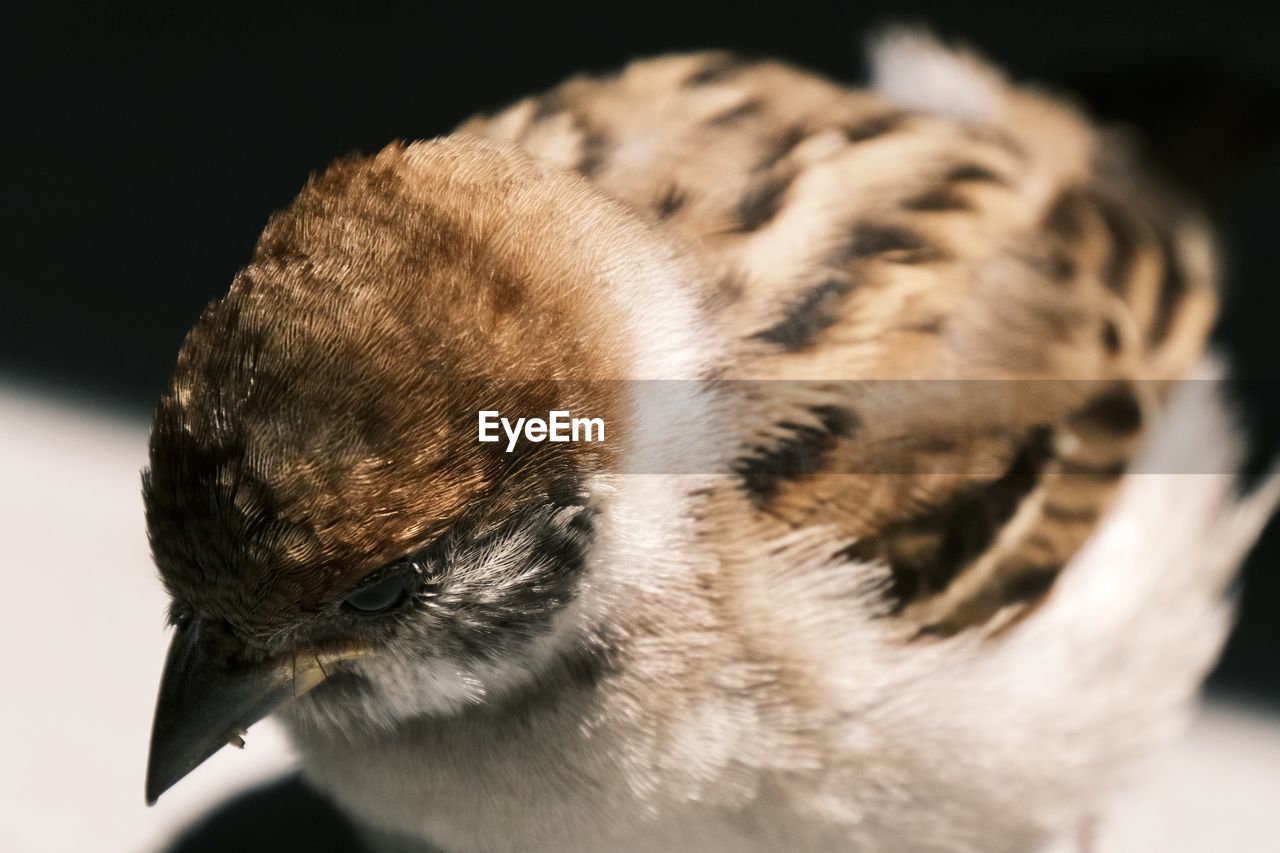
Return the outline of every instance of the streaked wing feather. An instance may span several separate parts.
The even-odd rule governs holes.
[[[578,79],[463,129],[517,142],[544,159],[581,171],[607,192],[648,213],[707,254],[721,272],[703,296],[709,322],[729,331],[737,349],[722,375],[742,417],[730,490],[759,533],[819,524],[838,533],[837,552],[845,559],[884,563],[890,572],[893,609],[931,635],[1005,623],[1041,599],[1102,516],[1146,425],[1159,414],[1163,383],[1182,375],[1202,348],[1215,303],[1204,229],[1132,173],[1074,112],[1040,95],[1009,89],[1005,122],[962,120],[902,108],[873,92],[852,90],[777,63],[752,63],[718,53],[667,57],[634,64],[616,76]]]

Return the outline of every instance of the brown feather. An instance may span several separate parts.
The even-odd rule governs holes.
[[[1075,174],[1046,148],[1064,133],[1103,145],[1081,118],[1043,96],[1020,93],[1012,108],[1022,123],[1015,128],[965,123],[913,111],[772,62],[747,63],[710,53],[637,62],[616,77],[573,80],[544,97],[582,122],[609,129],[614,161],[592,177],[606,192],[652,213],[733,271],[734,299],[705,299],[715,324],[734,330],[739,352],[720,378],[788,381],[737,385],[743,431],[734,467],[743,504],[724,518],[736,531],[826,525],[841,531],[850,558],[882,560],[892,573],[896,608],[934,634],[988,623],[1004,606],[1025,606],[1041,597],[1101,516],[1148,420],[1157,416],[1162,382],[1182,375],[1202,346],[1214,305],[1211,268],[1182,261],[1204,230],[1182,207],[1156,213],[1159,192],[1108,149],[1105,168]],[[552,160],[560,146],[535,123],[513,134],[501,118],[466,130],[513,140]]]

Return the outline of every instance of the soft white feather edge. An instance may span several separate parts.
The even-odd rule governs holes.
[[[1143,758],[1183,730],[1204,677],[1217,658],[1229,628],[1232,610],[1226,591],[1232,577],[1280,499],[1280,472],[1243,498],[1237,492],[1237,472],[1246,447],[1223,388],[1224,364],[1208,356],[1177,389],[1097,532],[1064,570],[1046,602],[996,639],[972,631],[932,644],[907,640],[894,621],[872,618],[874,596],[861,599],[868,610],[858,620],[828,602],[861,598],[847,571],[782,571],[772,574],[760,600],[786,601],[794,621],[791,643],[837,646],[843,653],[830,661],[830,676],[847,714],[844,746],[857,758],[858,773],[844,784],[899,790],[903,824],[944,840],[946,850],[989,850],[976,840],[1004,825],[1030,844],[1078,828],[1104,806],[1107,795],[1134,780]],[[801,555],[825,540],[809,531],[790,545],[797,564],[810,565]],[[854,823],[862,821],[852,797],[844,812],[833,806],[830,818]],[[918,806],[930,802],[927,820]]]
[[[868,49],[873,87],[886,97],[905,108],[949,116],[956,119],[994,123],[1000,121],[1008,88],[1007,80],[1001,71],[971,51],[948,47],[927,31],[902,27],[895,27],[878,33],[870,39]]]
[[[1028,781],[1058,789],[1055,795],[1038,797],[1041,826],[1069,829],[1086,817],[1081,810],[1096,808],[1106,792],[1132,779],[1138,760],[1185,728],[1195,696],[1223,646],[1233,616],[1227,586],[1280,500],[1280,471],[1245,496],[1238,493],[1238,471],[1245,452],[1244,437],[1223,388],[1224,364],[1210,355],[1180,385],[1101,527],[1065,569],[1045,605],[1010,633],[998,651],[964,674],[971,682],[950,687],[967,692],[996,684],[1006,703],[986,709],[991,732],[1011,757],[1023,754]],[[1027,790],[1012,786],[1010,802],[1026,801]]]
[[[1129,634],[1157,622],[1174,622],[1180,613],[1190,625],[1208,609],[1227,618],[1224,590],[1280,499],[1280,472],[1274,472],[1262,485],[1242,497],[1237,490],[1238,472],[1245,453],[1244,437],[1224,393],[1225,368],[1221,358],[1207,356],[1177,390],[1121,488],[1116,502],[1098,531],[1065,569],[1059,584],[1037,618],[1026,627],[1029,641],[1037,634],[1087,633],[1124,630]],[[1217,653],[1220,636],[1208,641],[1207,654]],[[1135,635],[1126,645],[1141,647],[1143,639]],[[1173,626],[1159,625],[1160,636],[1168,636]],[[1151,620],[1152,612],[1166,614],[1164,620]],[[1080,620],[1080,613],[1092,614],[1089,620]]]
[[[894,27],[875,34],[868,43],[872,87],[888,100],[905,109],[947,117],[965,124],[995,128],[1024,149],[1033,168],[1021,190],[1033,206],[1041,208],[1051,202],[1060,188],[1090,177],[1100,140],[1085,116],[1068,101],[1032,86],[1011,84],[1004,72],[971,49],[946,44],[925,29]]]

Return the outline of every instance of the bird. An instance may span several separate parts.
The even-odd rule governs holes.
[[[1097,125],[1066,97],[1010,78],[976,52],[915,29],[893,28],[869,44],[870,83],[859,89],[777,61],[711,50],[636,60],[616,73],[580,76],[464,123],[451,134],[336,161],[268,222],[248,263],[189,331],[153,420],[143,490],[151,552],[170,601],[172,640],[157,699],[146,785],[149,803],[268,713],[283,721],[302,758],[304,776],[373,836],[443,851],[1031,851],[1084,833],[1152,751],[1181,730],[1230,624],[1232,575],[1280,497],[1275,475],[1243,487],[1236,473],[1248,450],[1224,357],[1207,346],[1220,288],[1213,232],[1195,205],[1151,174],[1125,131]],[[590,439],[556,434],[554,420],[571,416],[601,423]]]

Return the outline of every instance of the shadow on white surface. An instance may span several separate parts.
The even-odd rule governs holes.
[[[238,792],[286,773],[296,763],[279,728],[268,720],[252,728],[244,752],[224,749],[148,809],[143,801],[143,778],[155,692],[167,642],[164,620],[166,601],[148,554],[138,478],[146,458],[146,424],[12,387],[0,386],[0,528],[3,532],[5,593],[0,600],[0,640],[7,651],[0,722],[8,737],[0,770],[0,851],[152,851],[166,848],[181,832]],[[1102,824],[1100,850],[1184,853],[1218,850],[1249,853],[1277,850],[1273,820],[1280,801],[1280,722],[1247,709],[1210,704],[1186,738],[1150,763],[1137,786],[1117,798]]]

